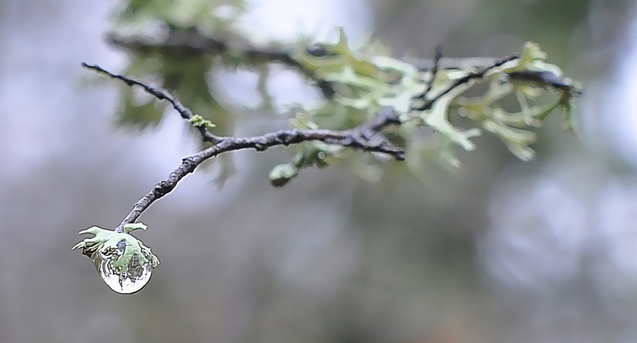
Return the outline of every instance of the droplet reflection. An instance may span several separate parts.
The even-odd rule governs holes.
[[[117,266],[117,262],[124,253],[127,245],[123,241],[118,244],[118,248],[104,253],[100,252],[100,258],[99,269],[100,275],[106,284],[115,292],[123,294],[132,294],[142,289],[150,280],[153,267],[147,258],[146,263],[140,263],[139,259],[135,255],[125,267]]]

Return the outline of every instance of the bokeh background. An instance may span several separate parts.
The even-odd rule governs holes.
[[[236,173],[219,189],[208,172],[200,171],[182,181],[173,193],[152,206],[142,217],[150,230],[136,235],[154,250],[162,262],[145,289],[131,297],[114,293],[101,281],[89,260],[70,248],[81,239],[76,232],[93,225],[112,227],[118,224],[135,202],[198,146],[177,115],[167,116],[156,128],[142,132],[115,126],[119,85],[112,81],[95,83],[95,76],[80,67],[81,62],[96,63],[117,72],[127,64],[126,55],[104,43],[115,1],[81,0],[0,0],[0,342],[223,342],[419,342],[423,343],[490,342],[637,342],[637,81],[637,2],[626,0],[398,0],[252,1],[241,25],[263,38],[290,40],[303,33],[322,39],[335,39],[335,26],[343,26],[353,40],[372,32],[398,56],[429,57],[440,42],[447,56],[502,56],[519,50],[526,40],[536,41],[568,75],[582,81],[587,90],[579,103],[577,137],[561,132],[561,118],[553,118],[540,133],[535,161],[519,162],[498,140],[485,136],[476,140],[478,151],[458,154],[464,166],[456,171],[435,168],[421,181],[405,177],[386,184],[367,183],[341,167],[305,171],[282,190],[270,187],[266,175],[273,166],[290,160],[284,149],[236,152]],[[267,85],[278,104],[312,101],[317,94],[291,71],[280,68]],[[229,103],[249,104],[257,99],[255,74],[242,70],[215,73],[215,84],[227,93]],[[256,133],[268,128],[263,117],[237,124],[236,133]]]

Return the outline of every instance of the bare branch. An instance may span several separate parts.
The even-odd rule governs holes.
[[[387,107],[374,119],[354,129],[342,131],[324,130],[283,130],[252,137],[228,137],[222,138],[214,145],[193,155],[184,158],[180,166],[170,173],[168,177],[161,181],[147,194],[136,203],[133,208],[117,228],[116,232],[123,232],[124,225],[135,222],[139,217],[152,203],[161,198],[173,190],[179,181],[192,172],[202,163],[207,160],[226,152],[237,150],[252,148],[258,151],[263,151],[273,146],[297,144],[307,141],[321,141],[328,144],[346,146],[370,152],[376,152],[391,155],[397,160],[404,160],[404,151],[383,139],[373,140],[373,137],[385,127],[400,123],[397,115],[392,109]]]
[[[163,89],[151,86],[146,84],[141,81],[130,78],[126,76],[112,73],[96,65],[90,65],[82,62],[83,67],[122,81],[131,86],[137,86],[141,87],[150,94],[161,100],[167,100],[180,115],[183,118],[190,121],[194,116],[193,112],[167,91]],[[206,126],[193,126],[198,129],[204,141],[214,143],[218,142],[221,138],[211,133]]]
[[[161,198],[173,190],[179,181],[192,172],[203,162],[226,152],[251,148],[261,152],[273,146],[297,144],[307,141],[319,141],[329,144],[353,148],[369,152],[375,152],[389,155],[398,160],[404,160],[404,150],[395,146],[377,134],[387,126],[400,124],[399,117],[391,107],[384,107],[379,115],[355,128],[348,130],[299,130],[295,129],[278,131],[252,137],[221,137],[213,135],[204,127],[198,127],[204,140],[212,142],[212,146],[193,155],[184,158],[180,166],[170,173],[168,177],[161,181],[148,193],[135,203],[133,208],[116,229],[115,232],[123,232],[125,225],[136,221],[139,217],[152,203]],[[111,73],[96,65],[89,65],[83,62],[84,67],[122,81],[128,85],[141,87],[150,94],[161,100],[168,100],[183,118],[189,120],[194,116],[192,112],[164,89],[148,85],[141,81],[135,80],[125,76]]]

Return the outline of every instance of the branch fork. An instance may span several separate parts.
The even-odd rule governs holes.
[[[390,156],[398,160],[404,160],[405,152],[378,135],[385,127],[400,124],[400,119],[394,110],[390,107],[384,107],[377,117],[350,130],[338,130],[310,129],[302,130],[296,129],[282,130],[252,137],[222,137],[211,133],[205,125],[196,126],[203,140],[214,145],[195,154],[182,159],[182,163],[165,178],[159,182],[143,197],[136,202],[132,209],[114,231],[123,233],[125,226],[135,222],[150,205],[172,191],[180,180],[192,172],[203,162],[226,152],[250,148],[260,151],[279,145],[287,146],[308,141],[320,141],[327,144],[344,146],[364,151],[382,153]],[[99,66],[82,63],[83,67],[92,70],[123,82],[130,86],[138,86],[158,99],[168,101],[177,112],[185,119],[189,121],[196,115],[167,91],[161,88],[152,86],[138,80],[122,75],[112,73]]]

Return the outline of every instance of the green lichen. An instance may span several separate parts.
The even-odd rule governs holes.
[[[127,224],[124,228],[124,232],[120,233],[95,226],[79,232],[79,234],[91,234],[93,237],[85,239],[74,246],[71,250],[81,249],[82,253],[92,260],[98,272],[104,256],[118,256],[113,265],[119,273],[126,274],[131,265],[142,265],[149,264],[152,268],[156,268],[160,263],[156,256],[152,253],[151,249],[147,247],[140,241],[130,234],[130,232],[140,229],[146,230],[146,225],[139,223]]]
[[[382,106],[392,106],[399,115],[404,125],[409,123],[416,128],[429,127],[441,142],[449,142],[455,144],[439,144],[438,156],[456,166],[460,164],[454,156],[454,145],[470,150],[476,149],[472,139],[485,131],[497,136],[515,156],[525,161],[533,158],[534,153],[530,146],[537,139],[533,130],[541,126],[550,113],[561,110],[565,116],[565,129],[573,130],[572,108],[573,99],[581,93],[581,84],[564,76],[560,68],[545,61],[547,56],[536,43],[529,42],[525,44],[519,57],[482,71],[485,66],[469,66],[459,69],[439,69],[435,75],[429,70],[419,70],[413,65],[390,57],[363,53],[351,48],[344,31],[340,29],[337,43],[318,45],[321,53],[306,49],[299,49],[293,57],[307,70],[311,71],[316,78],[330,82],[336,91],[332,102],[352,111],[362,111],[366,115],[358,116],[359,120],[350,124],[357,125],[375,116]],[[392,139],[411,152],[406,156],[421,156],[430,149],[431,140],[422,140],[413,128],[409,130],[392,130]],[[453,124],[451,118],[455,115],[469,119],[471,127],[459,127]],[[487,85],[486,91],[479,95],[469,97],[465,94],[479,84]],[[518,103],[518,109],[513,108],[504,100],[513,97]],[[432,100],[431,106],[422,107],[422,103]],[[538,97],[544,97],[537,105],[533,103]],[[335,113],[333,103],[328,107]],[[318,120],[316,126],[323,127]],[[556,100],[546,100],[547,96]],[[459,80],[467,81],[458,84]],[[335,127],[341,129],[351,127]]]

